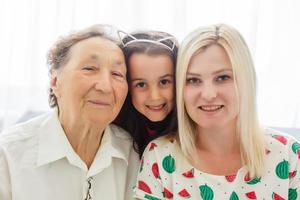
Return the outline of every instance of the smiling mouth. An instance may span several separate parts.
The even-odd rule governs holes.
[[[154,111],[159,111],[163,109],[166,105],[166,103],[158,105],[146,105],[147,108]]]
[[[223,105],[211,105],[207,106],[199,106],[200,109],[206,112],[214,112],[223,108],[225,106]]]
[[[110,104],[105,102],[99,101],[95,101],[89,100],[91,101],[87,101],[95,105],[102,106],[109,106]]]

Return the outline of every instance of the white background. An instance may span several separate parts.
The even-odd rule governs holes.
[[[59,36],[68,34],[72,30],[78,30],[96,23],[112,24],[127,32],[139,29],[155,29],[169,32],[177,37],[180,42],[187,33],[200,26],[218,23],[227,23],[238,29],[246,39],[252,53],[258,76],[258,102],[259,114],[262,124],[270,126],[300,128],[300,50],[300,0],[295,0],[168,0],[0,0],[0,130],[17,122],[29,112],[42,112],[49,109],[48,104],[48,68],[46,64],[46,53]]]

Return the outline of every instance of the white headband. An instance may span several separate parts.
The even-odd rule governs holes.
[[[140,39],[137,38],[130,34],[120,30],[117,31],[120,40],[121,40],[123,47],[125,47],[133,43],[143,42],[155,44],[160,45],[168,49],[169,49],[172,53],[176,44],[176,38],[171,36],[163,38],[158,40]],[[132,38],[132,40],[126,43],[123,42],[123,38],[122,38],[121,34],[123,34],[131,38]],[[171,47],[161,42],[164,41],[165,41],[168,40],[172,41],[172,47]]]

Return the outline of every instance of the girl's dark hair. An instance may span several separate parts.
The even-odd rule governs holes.
[[[133,138],[133,146],[135,150],[141,158],[143,152],[148,143],[152,140],[160,136],[175,133],[177,130],[177,121],[176,102],[172,110],[165,119],[159,122],[152,122],[136,110],[132,103],[131,98],[130,89],[124,104],[117,118],[114,123],[115,123],[130,133]],[[178,47],[177,40],[173,36],[169,34],[164,32],[154,31],[148,31],[146,32],[137,32],[123,38],[122,41],[124,45],[123,50],[125,56],[126,62],[127,69],[127,79],[130,84],[130,76],[129,63],[130,59],[133,54],[138,53],[150,55],[167,55],[172,61],[175,74],[175,72]],[[150,41],[157,41],[168,37],[170,37],[170,39],[159,41],[164,45],[161,45]],[[153,130],[157,133],[152,136],[148,133],[149,129]],[[126,45],[129,41],[131,44]],[[143,40],[147,40],[151,42],[148,42]],[[174,94],[175,92],[175,86],[174,88]],[[132,40],[136,41],[130,42]]]

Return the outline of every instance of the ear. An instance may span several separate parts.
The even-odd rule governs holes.
[[[58,74],[57,70],[53,70],[51,73],[50,86],[54,94],[57,98],[60,96],[60,93],[58,81]]]

